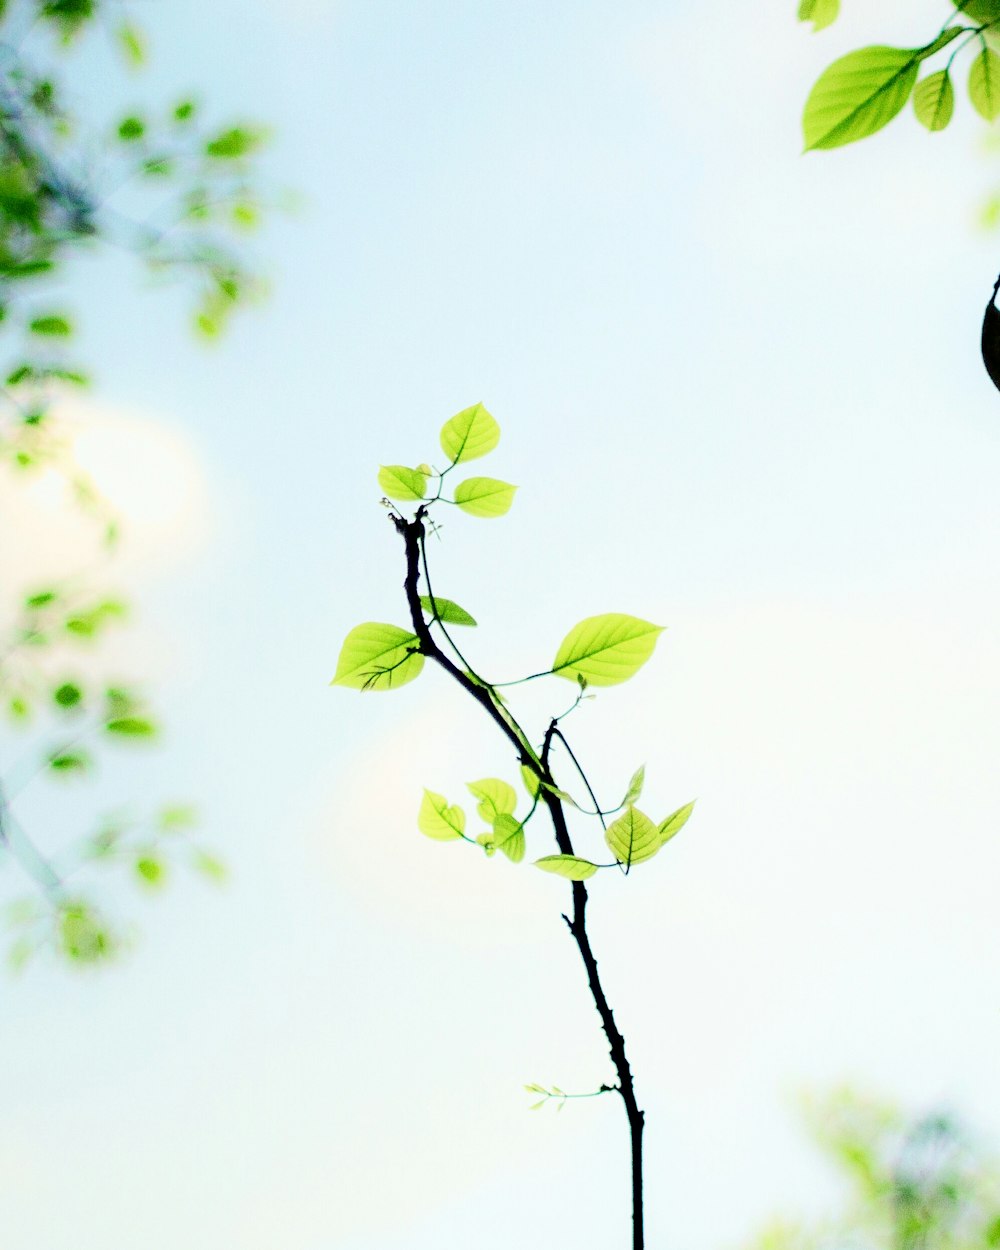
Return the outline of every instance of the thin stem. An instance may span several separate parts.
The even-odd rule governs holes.
[[[419,595],[422,544],[427,506],[421,505],[411,522],[392,516],[394,526],[404,541],[406,568],[404,587],[412,624],[422,654],[443,668],[483,709],[517,753],[520,762],[530,768],[545,786],[540,789],[541,798],[548,810],[558,848],[561,854],[574,855],[563,803],[550,788],[556,785],[548,762],[553,738],[559,727],[554,721],[546,732],[541,755],[536,754],[522,728],[487,686],[480,685],[461,669],[440,649],[423,615]],[[617,1026],[600,979],[598,966],[586,927],[587,892],[583,882],[572,881],[573,917],[562,915],[581,955],[592,997],[609,1045],[609,1053],[618,1077],[617,1091],[621,1097],[629,1124],[632,1171],[632,1250],[644,1250],[642,1137],[645,1117],[636,1099],[633,1077],[626,1053],[624,1038]]]
[[[559,739],[574,765],[588,792],[594,805],[595,810],[594,814],[601,820],[602,828],[607,828],[604,819],[605,812],[601,808],[600,804],[579,761],[562,732],[558,728],[554,727],[553,736]],[[553,721],[553,726],[558,726],[558,721]]]

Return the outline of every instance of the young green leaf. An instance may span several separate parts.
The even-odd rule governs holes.
[[[692,801],[679,809],[666,818],[658,827],[659,843],[661,847],[674,837],[686,823],[693,812],[696,801]]]
[[[814,33],[832,24],[836,19],[839,13],[840,0],[800,0],[798,11],[798,19],[803,22],[812,22]]]
[[[91,767],[91,758],[84,752],[79,750],[73,751],[66,750],[54,753],[49,759],[49,767],[60,773],[84,772]]]
[[[942,69],[930,75],[917,84],[913,97],[914,111],[919,122],[932,132],[944,129],[950,121],[954,111],[954,91],[951,79],[947,69]]]
[[[435,595],[432,604],[431,597],[426,595],[420,595],[421,606],[430,615],[435,615],[436,610],[436,618],[447,624],[466,626],[477,626],[476,620],[455,602]]]
[[[72,325],[65,317],[56,315],[49,315],[35,318],[29,323],[29,329],[31,333],[42,336],[55,337],[68,337],[72,332]]]
[[[808,96],[803,115],[805,150],[829,149],[862,139],[878,131],[896,116],[906,103],[913,89],[921,60],[928,54],[926,49],[901,49],[885,46],[871,46],[851,53],[837,60],[822,73]]]
[[[631,805],[623,815],[613,822],[605,832],[605,838],[608,846],[619,861],[627,866],[645,861],[655,855],[662,845],[659,829],[651,819]]]
[[[485,822],[492,824],[501,814],[512,815],[516,807],[516,794],[512,786],[498,778],[486,778],[473,783],[467,783],[467,788],[479,801],[476,811]]]
[[[66,682],[58,686],[53,692],[52,696],[54,701],[60,708],[69,709],[77,706],[83,698],[83,694],[79,686],[71,682]]]
[[[608,686],[620,683],[633,676],[652,654],[657,637],[665,628],[626,614],[612,613],[586,618],[574,627],[562,642],[552,666],[553,673],[576,682],[582,677],[589,685]]]
[[[441,430],[440,441],[443,452],[453,464],[485,456],[499,443],[500,431],[498,423],[480,402],[460,412],[450,419]]]
[[[409,502],[422,500],[426,493],[427,478],[421,471],[394,464],[393,466],[381,466],[378,475],[378,482],[385,495],[392,499]]]
[[[544,781],[539,781],[539,787],[547,792],[552,794],[562,802],[579,810],[579,806],[572,796],[567,792],[554,785]]]
[[[558,854],[544,857],[535,861],[535,866],[543,870],[568,879],[582,882],[595,874],[599,866],[590,861],[571,855]]]
[[[641,796],[644,783],[645,773],[645,765],[642,765],[636,770],[631,779],[621,805],[623,807],[635,804]]]
[[[424,657],[417,649],[419,641],[415,634],[390,624],[370,622],[356,627],[349,632],[342,646],[335,675],[330,684],[336,684],[364,691],[396,689],[415,679],[423,669]]]
[[[140,855],[136,860],[134,867],[137,875],[144,884],[150,887],[161,887],[165,882],[165,866],[159,857],[148,853]]]
[[[454,501],[462,510],[471,515],[483,518],[494,518],[505,514],[510,509],[517,487],[500,480],[483,477],[473,477],[461,482],[455,489]]]
[[[418,828],[425,835],[436,840],[453,840],[463,837],[465,826],[465,813],[459,806],[449,806],[444,796],[425,789],[418,816]]]
[[[156,727],[154,723],[144,718],[130,716],[111,719],[106,722],[104,726],[106,732],[120,737],[137,738],[147,738],[156,735]]]
[[[520,771],[524,787],[529,797],[534,800],[538,793],[539,787],[539,779],[535,771],[527,765],[521,763]]]
[[[512,815],[505,813],[499,813],[493,823],[492,841],[495,847],[501,851],[512,863],[520,863],[525,853],[525,837],[522,825]]]
[[[988,122],[994,121],[1000,113],[1000,59],[995,52],[988,48],[984,48],[971,64],[968,85],[969,96],[974,108]]]

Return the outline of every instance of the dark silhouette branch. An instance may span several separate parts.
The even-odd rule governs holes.
[[[552,740],[557,736],[567,745],[558,728],[558,718],[552,720],[545,734],[541,753],[537,755],[520,726],[494,695],[490,686],[459,668],[439,647],[422,612],[419,593],[426,507],[421,505],[411,522],[392,514],[391,521],[404,542],[406,559],[405,591],[413,628],[423,655],[443,668],[485,711],[517,753],[519,761],[528,767],[541,783],[540,796],[548,810],[560,854],[574,855],[563,803],[550,787],[556,787],[549,763]],[[629,1122],[632,1170],[633,1250],[644,1250],[644,1227],[642,1161],[643,1112],[638,1106],[624,1038],[617,1026],[600,979],[597,961],[586,929],[587,892],[583,881],[572,881],[573,916],[562,915],[583,960],[590,991],[608,1041],[610,1056],[618,1077],[616,1091],[620,1094]]]

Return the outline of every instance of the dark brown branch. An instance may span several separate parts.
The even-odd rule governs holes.
[[[414,632],[420,642],[420,652],[440,666],[481,705],[515,750],[521,763],[527,765],[544,784],[540,794],[549,812],[558,849],[564,855],[574,855],[563,803],[548,787],[556,786],[548,763],[553,738],[558,734],[558,719],[551,722],[546,732],[541,753],[537,756],[523,732],[495,699],[490,689],[463,672],[438,646],[424,617],[419,598],[420,559],[426,509],[421,507],[411,522],[393,514],[391,520],[405,542],[406,576],[404,587]],[[609,1044],[610,1056],[618,1076],[617,1090],[625,1107],[630,1131],[632,1170],[633,1250],[644,1250],[642,1159],[643,1112],[638,1105],[624,1039],[617,1026],[600,979],[597,963],[586,928],[587,891],[583,882],[572,881],[573,915],[563,917],[582,957],[591,994]]]

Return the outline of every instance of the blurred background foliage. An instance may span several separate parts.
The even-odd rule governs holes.
[[[90,812],[82,792],[72,808],[77,829],[26,828],[18,809],[24,790],[46,781],[74,787],[106,765],[110,743],[155,744],[160,726],[141,682],[117,672],[115,637],[129,622],[127,598],[105,583],[120,535],[120,520],[73,456],[80,421],[66,422],[63,411],[102,363],[81,358],[77,346],[77,313],[64,306],[63,285],[80,264],[100,265],[102,255],[125,252],[152,279],[182,283],[190,291],[192,327],[203,339],[220,335],[234,310],[258,297],[263,285],[244,241],[263,213],[255,158],[266,136],[258,125],[210,123],[195,95],[185,95],[116,117],[101,114],[102,101],[80,90],[73,71],[88,40],[111,40],[123,76],[140,72],[147,60],[146,39],[127,6],[114,0],[0,0],[0,488],[6,496],[45,477],[71,500],[66,525],[92,528],[106,559],[88,562],[64,580],[0,586],[0,698],[4,723],[0,740],[0,860],[31,881],[31,893],[10,901],[5,913],[12,935],[9,958],[19,967],[44,948],[78,964],[102,960],[123,946],[127,930],[92,897],[92,868],[113,864],[146,890],[163,885],[171,862],[182,858],[213,879],[223,876],[222,865],[193,839],[195,809],[173,801]],[[100,315],[99,268],[92,303],[80,316]]]
[[[937,1112],[909,1119],[895,1107],[845,1088],[807,1102],[805,1118],[813,1140],[837,1171],[843,1192],[841,1212],[815,1224],[776,1220],[752,1244],[752,1250],[984,1250],[1000,1245],[1000,1166],[955,1117]]]

